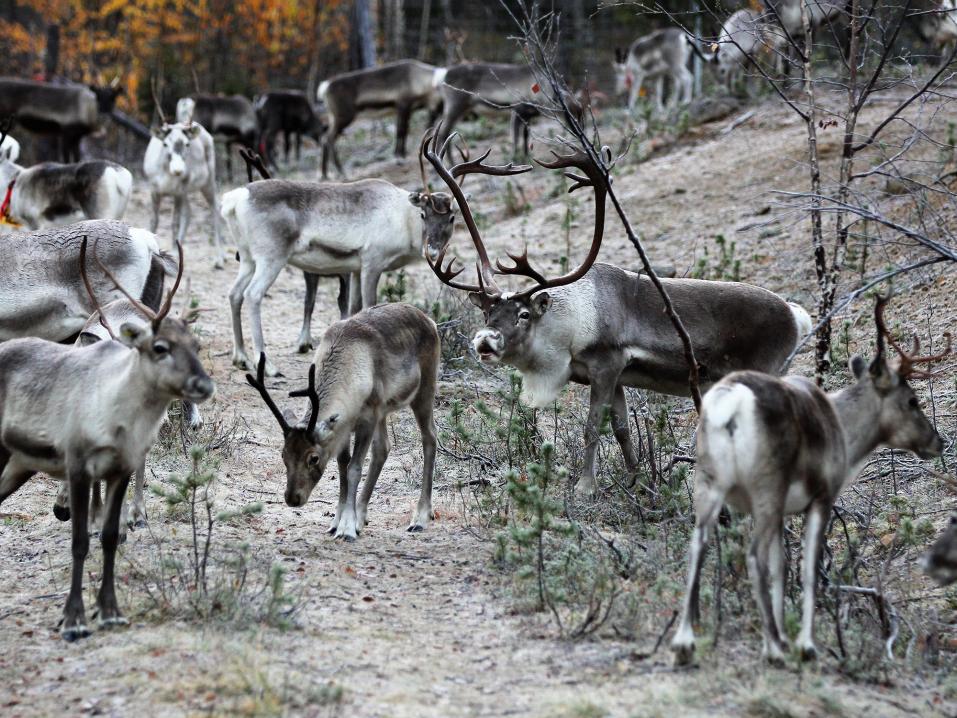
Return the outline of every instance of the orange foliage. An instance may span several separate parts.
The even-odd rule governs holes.
[[[319,64],[324,56],[341,56],[348,45],[348,0],[90,0],[33,0],[17,3],[16,23],[0,17],[0,54],[9,59],[13,74],[30,77],[42,76],[47,25],[60,25],[60,57],[58,74],[77,81],[103,83],[120,76],[125,92],[120,104],[135,111],[137,102],[149,104],[150,78],[157,77],[178,93],[193,90],[194,72],[203,91],[241,92],[250,95],[278,85],[304,88],[308,80],[328,73]]]

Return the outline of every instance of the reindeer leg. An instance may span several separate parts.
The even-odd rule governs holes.
[[[808,512],[805,530],[802,572],[802,623],[797,642],[803,661],[814,660],[817,654],[813,639],[813,625],[815,604],[817,569],[824,538],[824,532],[831,507],[829,503],[818,501],[811,506]]]
[[[368,522],[367,518],[368,504],[390,450],[390,444],[385,416],[377,425],[372,438],[370,466],[358,502],[356,512],[356,523],[357,531],[360,532]]]
[[[423,470],[421,492],[415,515],[412,522],[407,530],[411,532],[422,531],[433,517],[431,501],[437,443],[433,415],[435,391],[434,373],[436,366],[427,380],[428,384],[424,383],[411,407],[419,428],[423,445]],[[425,370],[423,374],[425,380]]]
[[[134,485],[133,508],[132,516],[129,525],[135,528],[146,528],[147,515],[145,507],[145,502],[143,493],[145,481],[145,462],[136,468]]]
[[[264,350],[264,342],[261,317],[261,304],[268,288],[272,285],[285,264],[281,259],[274,258],[270,264],[263,262],[257,264],[251,280],[244,293],[244,298],[249,304],[251,319],[254,350],[257,358]],[[280,375],[280,371],[267,359],[265,370],[266,375],[272,377]]]
[[[212,233],[210,239],[210,243],[215,247],[216,251],[214,262],[214,268],[219,269],[223,269],[225,259],[221,234],[220,221],[220,214],[218,205],[217,190],[214,180],[202,188],[202,193],[210,211],[210,217]],[[187,225],[189,216],[189,205],[187,201]]]
[[[381,274],[381,272],[376,270],[364,267],[361,273],[361,289],[362,309],[368,308],[377,304],[377,289]]]
[[[92,537],[98,535],[102,526],[103,516],[103,501],[101,491],[101,482],[97,481],[91,482],[91,497],[89,517],[89,530]]]
[[[699,468],[695,480],[695,505],[696,523],[689,547],[689,567],[682,613],[680,623],[671,643],[676,665],[689,665],[693,658],[695,645],[693,626],[699,619],[699,603],[700,573],[708,542],[709,531],[714,524],[721,510],[724,495],[715,484],[712,477]]]
[[[151,192],[152,217],[150,223],[150,232],[155,233],[158,226],[162,197],[158,192]]]
[[[349,302],[349,316],[353,315],[362,310],[362,299],[361,282],[362,270],[351,273],[350,279]]]
[[[402,158],[406,156],[406,142],[412,111],[412,106],[407,104],[402,104],[397,107],[396,135],[395,158]]]
[[[338,307],[340,312],[340,319],[346,319],[350,314],[350,290],[351,276],[347,274],[338,275],[339,289],[337,300]]]
[[[64,611],[64,620],[61,635],[64,640],[70,642],[89,635],[90,631],[87,627],[82,594],[82,585],[85,561],[89,547],[88,515],[90,498],[90,478],[87,474],[81,458],[70,457],[68,465],[67,479],[70,483],[70,499],[72,519],[72,570],[71,585]]]
[[[191,204],[187,195],[182,197],[182,212],[178,240],[182,244],[184,244],[189,226],[191,221]]]
[[[185,421],[190,430],[196,431],[203,427],[203,420],[197,405],[184,399],[181,403],[181,411]]]
[[[183,205],[186,197],[182,195],[174,196],[174,205],[172,229],[171,233],[175,240],[182,242],[185,232],[183,229],[182,217]]]
[[[611,407],[620,372],[616,367],[614,371],[607,370],[589,376],[591,386],[589,414],[585,429],[585,445],[584,464],[581,478],[576,488],[576,494],[589,497],[596,495],[598,489],[595,477],[597,470],[597,448],[599,441],[599,431],[605,407]]]
[[[767,498],[752,499],[754,516],[753,536],[747,558],[747,563],[752,586],[752,590],[762,621],[764,637],[764,654],[766,659],[773,664],[782,664],[785,659],[785,646],[774,618],[769,582],[771,577],[769,564],[770,546],[772,541],[780,536],[781,513],[767,503]]]
[[[71,515],[69,507],[70,500],[69,497],[69,483],[63,480],[53,506],[53,512],[56,518],[61,521],[65,521],[69,520]]]
[[[345,505],[340,516],[335,538],[350,541],[356,540],[357,535],[356,497],[358,485],[361,479],[362,468],[373,438],[374,428],[367,423],[359,423],[355,430],[355,441],[351,460],[348,467],[347,476],[347,491]]]
[[[251,362],[246,354],[242,326],[242,307],[246,290],[252,280],[255,270],[255,264],[249,253],[241,248],[239,270],[237,277],[230,291],[229,296],[232,318],[234,346],[232,360],[233,365],[242,369],[254,370],[255,364]]]
[[[339,496],[336,510],[334,518],[328,530],[328,534],[336,534],[340,520],[344,510],[348,493],[348,467],[350,460],[350,454],[347,447],[337,457],[337,461],[339,473]]]
[[[97,600],[100,628],[106,628],[118,625],[127,625],[128,621],[120,613],[115,596],[114,577],[115,558],[120,532],[120,521],[122,509],[129,480],[127,476],[107,482],[107,514],[101,533],[101,540],[103,552],[103,572],[100,591]]]
[[[0,463],[4,467],[2,472],[0,472],[0,504],[2,504],[8,497],[14,493],[30,478],[34,475],[34,472],[22,470],[18,471],[14,470],[8,462],[5,460]],[[0,456],[6,453],[0,447]]]
[[[637,478],[637,464],[630,434],[627,400],[622,385],[616,385],[612,407],[612,426],[614,435],[620,446],[629,480],[628,486],[633,486]]]
[[[303,270],[303,275],[306,286],[306,290],[304,302],[304,307],[303,322],[298,342],[298,353],[309,353],[314,347],[311,337],[311,324],[316,298],[319,276]]]

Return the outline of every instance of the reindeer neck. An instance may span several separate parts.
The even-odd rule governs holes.
[[[845,436],[848,467],[857,467],[881,442],[882,438],[878,418],[880,407],[880,401],[872,387],[857,382],[851,386],[829,395],[833,403]]]

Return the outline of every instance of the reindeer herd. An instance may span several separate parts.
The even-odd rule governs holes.
[[[145,525],[144,466],[170,402],[179,400],[193,428],[202,422],[197,407],[216,391],[200,360],[188,290],[179,298],[190,215],[188,194],[199,190],[210,206],[216,267],[226,263],[218,222],[221,216],[236,247],[239,272],[228,294],[233,328],[233,362],[273,414],[282,432],[286,505],[303,506],[333,458],[339,470],[339,496],[330,534],[355,541],[367,523],[369,501],[390,449],[387,417],[410,407],[422,436],[422,491],[408,530],[421,531],[429,525],[437,443],[433,415],[442,352],[435,322],[409,303],[376,304],[380,276],[424,257],[439,283],[466,294],[486,319],[471,344],[482,363],[510,365],[522,375],[523,400],[534,407],[550,406],[569,382],[590,386],[584,458],[576,493],[587,500],[601,490],[596,480],[600,426],[607,412],[629,475],[639,470],[630,434],[626,387],[673,395],[689,395],[684,347],[664,311],[663,299],[650,278],[600,261],[605,221],[607,158],[565,146],[538,165],[565,173],[593,195],[595,217],[591,243],[580,265],[552,278],[535,269],[526,252],[492,263],[462,185],[469,174],[512,176],[532,171],[532,165],[488,164],[490,152],[449,165],[456,121],[472,111],[504,111],[512,114],[513,150],[538,107],[536,73],[523,66],[475,63],[442,68],[406,61],[334,77],[318,86],[329,126],[324,130],[302,92],[271,93],[257,101],[201,95],[179,99],[174,123],[161,114],[142,163],[154,210],[149,231],[122,223],[133,180],[129,170],[104,160],[21,168],[8,121],[0,133],[0,180],[5,186],[3,251],[0,255],[0,505],[38,472],[63,481],[53,513],[72,522],[73,574],[61,634],[68,641],[88,635],[81,585],[91,532],[99,530],[105,561],[97,604],[100,627],[124,623],[113,588],[115,555],[127,525]],[[828,395],[802,376],[777,377],[780,368],[812,327],[806,310],[761,287],[741,283],[674,278],[661,281],[694,346],[704,395],[696,435],[695,514],[684,608],[672,645],[678,663],[692,660],[701,566],[709,531],[724,503],[755,518],[748,565],[769,661],[785,658],[783,530],[786,515],[805,514],[802,623],[796,646],[805,660],[816,656],[813,638],[816,566],[831,508],[868,456],[880,445],[911,451],[924,460],[941,455],[943,444],[908,384],[951,351],[922,357],[904,350],[886,327],[884,297],[876,305],[877,354],[869,364],[856,355],[849,363],[855,383]],[[380,178],[336,183],[270,179],[275,132],[292,132],[322,138],[322,176],[330,158],[342,174],[335,141],[360,112],[386,109],[396,112],[396,154],[405,154],[410,114],[423,107],[440,123],[426,131],[419,146],[422,188],[400,188]],[[261,312],[265,294],[286,265],[302,270],[306,288],[299,352],[312,351],[311,320],[319,277],[338,276],[340,319],[324,330],[303,388],[289,395],[310,400],[301,419],[280,408],[267,385],[280,371],[265,350]],[[616,59],[630,107],[645,83],[656,83],[655,104],[662,104],[663,82],[668,76],[679,100],[690,100],[689,56],[695,43],[680,30],[667,28],[640,39]],[[242,155],[264,178],[218,195],[213,134],[226,134],[249,150],[265,107],[292,119],[268,123],[265,163],[246,150]],[[0,80],[23,94],[6,113],[25,129],[54,126],[52,99],[43,125],[41,96],[24,91],[25,81]],[[957,580],[957,532],[951,527],[927,556],[927,572],[942,583]],[[478,259],[471,284],[449,255],[457,212],[467,229]],[[743,36],[766,22],[742,10],[730,17],[722,33],[746,57]],[[173,197],[175,256],[162,250],[156,235],[162,198]],[[95,126],[96,102],[77,88],[69,88],[86,119]],[[252,321],[252,358],[247,352],[241,323],[244,303]],[[496,277],[510,276],[530,282],[521,291],[506,291]],[[426,165],[438,176],[447,191],[431,190]],[[129,517],[125,498],[131,474],[137,478]],[[721,47],[717,61],[730,72],[735,60]],[[771,8],[786,22],[790,5],[782,1]],[[884,349],[889,343],[900,359],[892,366]],[[175,300],[184,306],[178,318],[170,315]],[[367,453],[370,465],[359,493]]]

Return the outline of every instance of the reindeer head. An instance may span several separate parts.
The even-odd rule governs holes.
[[[957,515],[952,515],[947,526],[928,551],[923,557],[921,562],[924,570],[932,579],[942,586],[947,586],[957,581]]]
[[[600,249],[604,225],[605,189],[603,171],[585,151],[576,149],[562,156],[553,151],[555,159],[550,162],[535,161],[541,166],[550,169],[577,168],[585,174],[565,173],[574,183],[569,193],[588,186],[594,188],[596,213],[594,235],[588,255],[578,268],[557,278],[547,279],[528,262],[527,251],[520,255],[507,253],[514,265],[508,267],[498,260],[494,271],[465,198],[456,179],[471,173],[498,175],[512,175],[530,171],[532,166],[494,166],[483,164],[491,149],[475,160],[462,162],[448,170],[440,160],[454,135],[450,136],[441,150],[437,148],[436,132],[429,130],[419,151],[433,166],[456,198],[478,254],[477,285],[468,285],[454,280],[463,270],[453,270],[454,259],[444,266],[445,248],[433,259],[429,257],[429,264],[441,281],[451,287],[468,291],[470,300],[484,312],[487,327],[478,331],[473,340],[473,345],[482,361],[514,363],[515,359],[528,354],[535,341],[541,321],[551,306],[551,298],[546,290],[571,284],[582,278],[594,264]],[[494,274],[526,276],[536,282],[532,287],[517,293],[506,294],[497,286]],[[607,164],[611,161],[609,149],[603,147],[602,152]]]
[[[124,92],[118,75],[107,85],[89,85],[89,89],[93,92],[96,97],[98,113],[102,115],[109,115],[113,110],[119,96]]]
[[[186,177],[189,172],[188,158],[190,145],[199,135],[201,127],[195,123],[184,124],[178,123],[170,125],[164,123],[161,127],[153,129],[153,137],[162,144],[161,157],[161,165],[174,177]]]
[[[615,59],[613,63],[613,68],[615,75],[615,95],[621,95],[631,90],[634,80],[632,72],[627,68],[627,60],[628,52],[616,46],[615,51]]]
[[[920,365],[937,361],[948,355],[951,350],[950,334],[945,334],[948,346],[940,354],[918,357],[919,343],[915,337],[914,353],[906,353],[887,330],[884,322],[883,311],[889,297],[879,297],[875,307],[878,353],[868,366],[861,356],[852,357],[850,367],[862,391],[873,392],[879,404],[877,420],[882,443],[893,448],[911,451],[923,459],[936,458],[943,451],[943,441],[923,412],[916,396],[909,384],[911,378],[929,378],[932,372],[916,369]],[[885,358],[885,338],[900,356],[900,362],[896,368],[891,367]]]
[[[179,266],[177,278],[163,305],[155,312],[131,296],[107,267],[99,261],[94,244],[94,258],[99,268],[131,302],[134,308],[148,320],[145,324],[126,322],[120,326],[119,335],[114,333],[97,301],[86,271],[86,254],[87,240],[85,236],[81,242],[80,257],[81,276],[101,323],[111,337],[138,352],[140,359],[138,368],[147,383],[161,393],[172,398],[184,399],[199,404],[210,398],[216,388],[198,358],[199,344],[187,321],[190,310],[185,306],[183,314],[177,318],[168,316],[173,299],[182,277],[184,260],[182,246],[177,242],[179,254]]]
[[[13,118],[9,116],[0,120],[0,194],[4,194],[10,182],[15,179],[22,169],[16,162],[17,156],[14,155],[16,149],[17,155],[19,148],[13,141],[7,142],[8,133],[13,123]],[[1,202],[4,197],[0,197]]]
[[[304,505],[323,474],[328,462],[341,451],[342,438],[348,439],[350,432],[342,432],[338,414],[334,414],[321,421],[318,420],[320,410],[318,394],[315,385],[316,364],[310,366],[308,387],[303,390],[291,392],[290,397],[308,396],[310,400],[310,413],[297,423],[291,412],[282,412],[274,402],[265,385],[265,354],[261,354],[255,379],[250,373],[246,375],[247,382],[259,391],[264,401],[282,428],[284,436],[283,459],[287,474],[287,482],[284,497],[288,506],[296,507]]]
[[[423,161],[424,146],[428,136],[426,133],[420,145],[419,163],[423,189],[419,192],[411,192],[408,199],[412,205],[419,208],[423,226],[423,252],[428,262],[433,263],[451,240],[454,227],[455,215],[452,196],[444,192],[432,192],[428,182]]]

